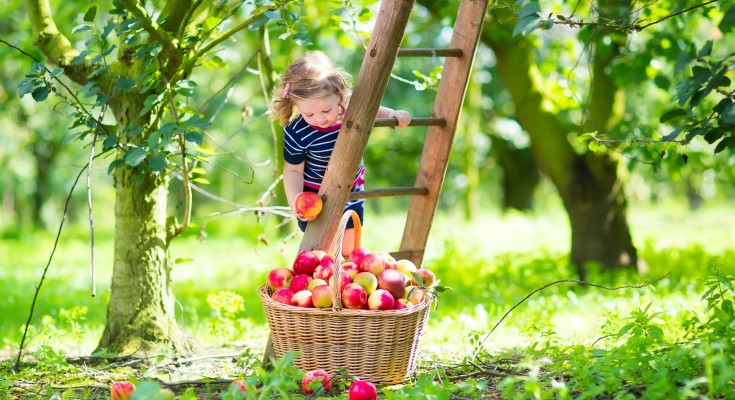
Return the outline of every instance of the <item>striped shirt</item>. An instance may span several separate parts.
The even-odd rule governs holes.
[[[284,127],[284,158],[287,163],[295,165],[304,162],[304,185],[318,191],[323,180],[330,157],[334,148],[341,125],[340,123],[324,129],[309,125],[300,114]],[[363,191],[365,168],[362,159],[353,183],[352,191]],[[353,200],[347,204],[358,202]]]

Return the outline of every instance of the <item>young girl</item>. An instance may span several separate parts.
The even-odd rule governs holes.
[[[309,219],[297,213],[294,207],[294,202],[297,195],[304,191],[318,192],[321,184],[340,129],[342,120],[349,102],[350,92],[349,77],[343,69],[336,67],[323,52],[313,51],[293,62],[281,77],[281,86],[274,89],[274,99],[272,106],[276,116],[284,127],[284,167],[283,178],[285,190],[289,205],[298,219],[299,229],[305,231]],[[406,127],[411,119],[409,112],[402,110],[395,110],[381,106],[376,118],[396,118],[400,127]],[[354,247],[354,226],[350,220],[344,233],[342,253],[346,256],[350,254]],[[352,192],[363,191],[365,169],[362,160],[353,181]],[[344,210],[351,209],[357,212],[361,222],[363,221],[364,199],[348,201]]]

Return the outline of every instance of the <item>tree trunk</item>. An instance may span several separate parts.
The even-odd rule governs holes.
[[[122,355],[127,355],[164,347],[177,354],[186,353],[189,349],[183,334],[175,319],[175,301],[171,288],[171,265],[167,256],[169,240],[166,225],[166,206],[169,181],[167,176],[147,174],[143,177],[127,167],[117,169],[115,176],[116,184],[114,264],[111,293],[107,314],[108,320],[98,348]]]
[[[633,244],[627,220],[627,205],[623,188],[624,184],[618,174],[619,161],[615,155],[607,153],[597,156],[589,152],[577,154],[566,136],[573,131],[557,118],[553,109],[549,109],[541,84],[542,78],[533,58],[533,45],[524,37],[510,37],[515,20],[505,24],[497,22],[508,19],[496,14],[503,11],[493,10],[494,20],[483,33],[482,40],[492,48],[496,55],[502,77],[515,105],[518,119],[531,138],[531,148],[541,169],[551,180],[560,194],[571,224],[571,262],[575,264],[581,277],[585,276],[585,263],[599,263],[603,268],[612,269],[638,266],[637,252]],[[607,129],[612,121],[618,92],[610,77],[599,75],[604,68],[598,69],[606,60],[598,60],[595,69],[590,109],[595,123]]]
[[[492,152],[499,166],[503,172],[502,182],[503,194],[503,202],[502,206],[504,210],[515,209],[521,211],[529,211],[533,209],[533,203],[535,190],[539,183],[541,177],[538,166],[530,149],[528,148],[517,148],[509,141],[502,138],[497,135],[492,135]]]

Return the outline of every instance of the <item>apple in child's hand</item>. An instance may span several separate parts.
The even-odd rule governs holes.
[[[284,304],[290,305],[293,297],[295,293],[291,289],[287,288],[283,288],[275,291],[271,296],[274,301]]]
[[[331,382],[329,374],[325,370],[321,369],[316,369],[318,370],[308,371],[302,379],[302,389],[305,394],[313,394],[316,392],[320,393],[329,391],[331,387]]]
[[[312,294],[312,301],[313,305],[317,308],[329,308],[333,306],[334,300],[334,294],[333,290],[331,286],[324,284],[326,285],[317,286],[313,289]]]
[[[362,308],[367,304],[368,296],[365,290],[361,285],[354,283],[350,283],[343,289],[341,294],[342,298],[342,302],[345,307],[352,309],[358,309]]]
[[[377,389],[375,385],[370,382],[366,381],[359,381],[353,381],[349,388],[349,400],[377,400]]]
[[[321,279],[312,279],[307,286],[307,290],[313,291],[316,287],[329,284],[325,280]]]
[[[395,300],[392,294],[388,291],[384,289],[378,289],[368,296],[368,306],[370,310],[390,310],[394,309]]]
[[[380,253],[369,253],[364,257],[359,265],[362,272],[369,272],[376,276],[386,268],[386,260],[384,255]]]
[[[308,290],[304,289],[294,294],[291,300],[291,305],[296,306],[308,308],[314,307],[313,305],[312,292]]]
[[[378,280],[376,276],[369,272],[361,272],[356,274],[352,281],[354,283],[358,284],[363,287],[369,296],[378,286]]]
[[[304,274],[312,276],[315,269],[319,264],[320,260],[318,256],[313,252],[309,250],[304,250],[298,254],[293,264],[293,270],[295,274]]]
[[[370,253],[369,249],[363,248],[355,248],[351,253],[349,257],[349,261],[353,262],[359,266],[366,255]]]
[[[352,280],[354,278],[356,274],[360,272],[359,266],[355,263],[350,261],[344,261],[341,266],[343,273],[349,275]]]
[[[135,386],[133,383],[126,381],[117,381],[112,384],[111,390],[111,400],[129,400],[133,391],[135,390]]]
[[[294,201],[294,207],[297,214],[304,218],[316,218],[322,210],[323,204],[321,197],[317,193],[311,192],[301,192],[296,197]]]
[[[400,298],[404,297],[407,280],[406,276],[398,270],[390,269],[386,269],[379,274],[377,278],[378,282],[378,288],[387,290],[392,294],[394,298]]]
[[[267,284],[269,288],[273,290],[277,290],[283,288],[288,288],[293,278],[293,273],[289,269],[283,268],[276,268],[271,270],[267,278]]]

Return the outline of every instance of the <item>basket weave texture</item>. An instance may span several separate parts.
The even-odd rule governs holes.
[[[266,312],[276,357],[281,358],[287,351],[297,351],[299,355],[294,364],[304,370],[324,369],[331,374],[337,373],[340,368],[345,368],[350,375],[382,385],[402,383],[412,375],[415,369],[420,342],[426,328],[431,302],[427,300],[410,309],[373,311],[365,310],[341,309],[340,290],[335,290],[335,307],[331,309],[304,308],[282,304],[271,299],[267,285],[263,285],[258,290]],[[355,225],[355,244],[359,246],[359,217],[349,210],[342,218],[332,248],[337,259],[334,282],[340,282],[341,237],[347,222],[351,217]]]

